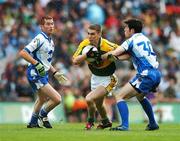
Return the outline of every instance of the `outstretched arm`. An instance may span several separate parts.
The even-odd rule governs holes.
[[[130,58],[130,55],[128,53],[124,53],[126,52],[124,48],[120,46],[114,50],[107,53],[101,56],[101,57],[104,61],[106,59],[119,60],[126,60]]]
[[[118,55],[118,59],[123,61],[124,60],[128,60],[130,57],[131,56],[127,53],[126,52],[122,53],[119,57]]]

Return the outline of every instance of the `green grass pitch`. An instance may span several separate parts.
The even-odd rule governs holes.
[[[160,124],[160,130],[154,131],[145,131],[144,129],[146,125],[144,124],[132,124],[130,125],[131,127],[130,131],[109,131],[108,129],[102,130],[98,130],[94,129],[90,131],[87,131],[83,129],[84,125],[83,123],[61,123],[59,124],[53,124],[53,128],[51,129],[44,129],[46,128],[38,129],[27,129],[25,124],[0,124],[0,141],[171,141],[169,140],[176,141],[180,141],[180,124]],[[114,122],[114,126],[117,125]]]

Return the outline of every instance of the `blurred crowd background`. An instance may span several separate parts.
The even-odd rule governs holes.
[[[67,86],[61,86],[51,77],[50,81],[63,97],[65,110],[69,121],[81,121],[86,119],[86,105],[84,98],[90,90],[89,82],[91,74],[84,62],[80,67],[72,65],[71,58],[78,45],[87,35],[87,27],[92,23],[96,23],[102,25],[103,29],[103,37],[120,45],[124,40],[124,36],[122,24],[123,20],[131,17],[135,17],[143,20],[144,24],[143,33],[149,37],[152,42],[153,47],[158,56],[158,58],[163,76],[157,94],[148,94],[154,105],[158,102],[180,102],[180,0],[17,0],[0,0],[0,83],[0,101],[5,102],[9,101],[18,102],[33,102],[35,98],[26,77],[26,70],[27,62],[18,57],[18,51],[20,50],[32,40],[40,31],[38,23],[42,16],[47,15],[47,14],[53,17],[55,21],[55,33],[53,36],[55,43],[55,49],[53,65],[69,77],[71,84]],[[123,62],[117,62],[117,69],[116,73],[119,79],[118,88],[113,92],[116,93],[123,84],[128,81],[135,72],[134,71],[131,63],[125,61]],[[114,96],[109,96],[106,100],[108,113],[111,118],[113,118],[113,107],[115,104]]]

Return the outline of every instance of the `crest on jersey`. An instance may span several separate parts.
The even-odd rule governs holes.
[[[40,39],[36,38],[35,38],[33,42],[33,46],[37,46],[37,48],[40,44]]]

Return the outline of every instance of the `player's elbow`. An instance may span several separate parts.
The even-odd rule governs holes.
[[[24,54],[24,50],[22,50],[17,54],[21,57],[23,57],[25,53]]]

